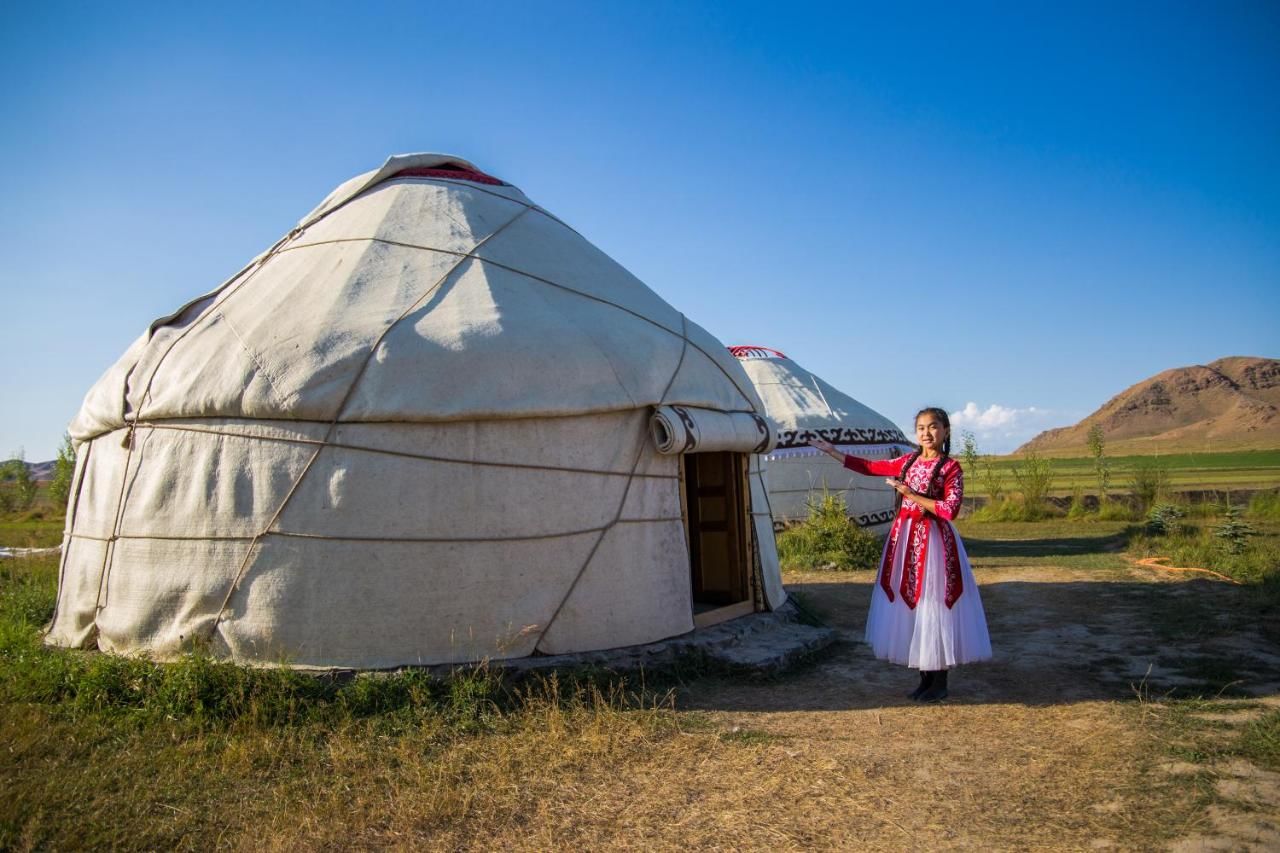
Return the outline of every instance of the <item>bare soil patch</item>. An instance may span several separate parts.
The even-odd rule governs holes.
[[[791,751],[821,762],[821,772],[844,792],[846,807],[822,816],[820,837],[891,849],[907,842],[929,847],[1076,849],[1092,847],[1157,848],[1174,843],[1225,849],[1269,845],[1280,822],[1280,797],[1273,796],[1274,774],[1238,759],[1225,766],[1170,761],[1163,707],[1183,696],[1219,697],[1214,712],[1240,724],[1265,712],[1255,699],[1280,695],[1280,653],[1239,616],[1240,587],[1137,568],[1083,569],[1049,565],[983,569],[977,560],[977,573],[992,632],[996,660],[954,672],[952,698],[942,706],[920,706],[904,697],[916,681],[914,672],[873,659],[860,638],[871,588],[870,575],[808,574],[789,576],[790,586],[843,632],[845,643],[806,670],[781,683],[699,682],[688,689],[685,706],[712,711],[726,723],[778,737]],[[857,816],[868,810],[878,818],[870,823]]]

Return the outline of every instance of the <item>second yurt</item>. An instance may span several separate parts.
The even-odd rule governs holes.
[[[872,532],[883,533],[894,516],[895,494],[881,479],[854,473],[807,444],[810,438],[821,438],[834,444],[841,451],[872,459],[890,459],[911,451],[909,441],[892,421],[833,386],[775,349],[758,346],[733,346],[729,348],[743,366],[763,402],[768,417],[779,426],[779,440],[775,449],[765,457],[769,496],[774,522],[785,524],[807,518],[809,500],[828,492],[842,496],[852,519]]]

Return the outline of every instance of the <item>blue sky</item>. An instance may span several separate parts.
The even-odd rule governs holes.
[[[49,459],[88,387],[150,321],[218,283],[282,234],[336,184],[400,151],[454,152],[524,189],[725,342],[772,345],[903,425],[922,404],[970,412],[984,450],[1007,451],[1042,428],[1076,421],[1125,387],[1163,369],[1234,355],[1280,356],[1280,12],[1276,3],[914,5],[910,6],[615,3],[487,3],[482,11],[424,4],[28,4],[8,8],[0,37],[0,182],[0,309],[5,319],[0,337],[0,454],[23,447],[29,460]]]

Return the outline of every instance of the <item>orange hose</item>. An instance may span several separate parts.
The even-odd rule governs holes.
[[[1137,564],[1147,568],[1178,572],[1196,572],[1208,574],[1236,585],[1242,585],[1240,581],[1212,570],[1193,567],[1179,567],[1160,565],[1160,563],[1171,558],[1167,557],[1150,557],[1136,560]]]

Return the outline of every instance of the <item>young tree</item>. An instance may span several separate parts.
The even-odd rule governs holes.
[[[1226,506],[1223,511],[1224,519],[1222,523],[1214,528],[1214,534],[1222,543],[1227,552],[1233,555],[1243,554],[1246,549],[1248,537],[1257,534],[1253,527],[1243,520],[1240,506]]]
[[[1130,485],[1142,511],[1147,512],[1168,490],[1169,478],[1168,472],[1159,458],[1145,458],[1137,461],[1132,468]]]
[[[981,477],[983,486],[992,504],[998,503],[1001,499],[1004,486],[991,456],[982,457]]]
[[[64,433],[64,438],[59,450],[55,461],[54,476],[49,488],[49,498],[57,507],[64,507],[69,499],[76,461],[76,451],[69,435]]]
[[[971,476],[977,476],[979,457],[975,435],[970,431],[966,430],[961,432],[962,444],[960,455],[963,469]]]
[[[0,465],[0,511],[12,512],[29,509],[35,500],[37,487],[25,462],[23,451],[19,450],[14,456]]]
[[[1023,457],[1022,464],[1013,466],[1012,473],[1022,494],[1027,511],[1034,513],[1043,509],[1044,500],[1051,489],[1053,476],[1052,463],[1048,458],[1042,457],[1034,450],[1029,450]]]
[[[961,432],[962,442],[960,454],[966,477],[973,478],[970,482],[975,482],[979,474],[978,468],[980,457],[976,442],[976,436],[970,431],[966,430]],[[993,501],[995,496],[990,497]]]
[[[1096,422],[1088,432],[1087,439],[1089,448],[1094,460],[1094,467],[1098,482],[1098,496],[1100,505],[1106,499],[1110,480],[1110,462],[1105,456],[1105,445],[1102,427]]]

